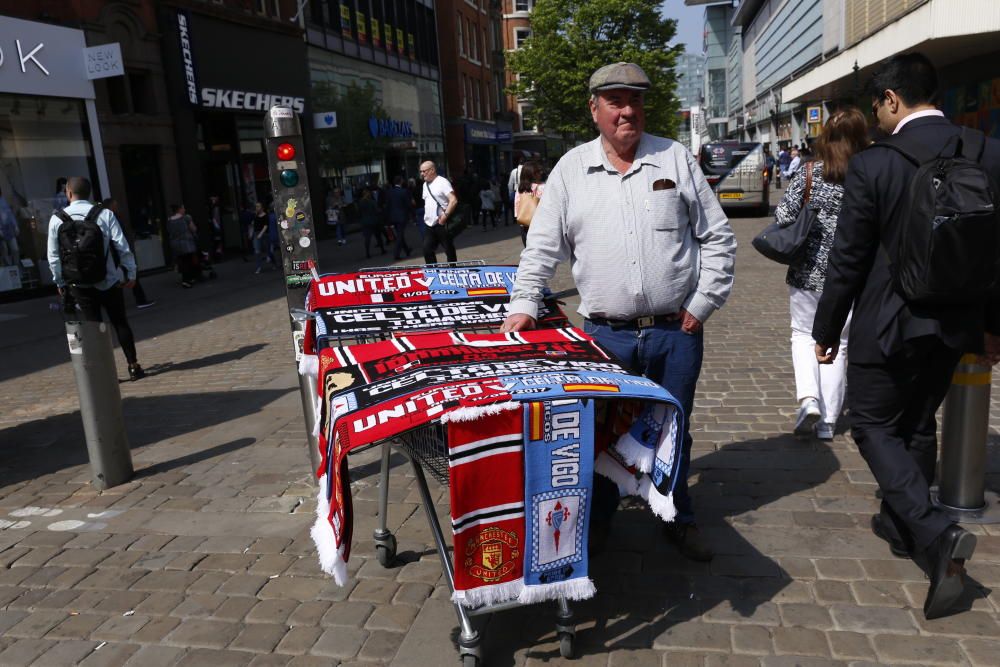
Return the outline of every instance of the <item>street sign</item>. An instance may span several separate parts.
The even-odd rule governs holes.
[[[91,80],[125,75],[125,71],[119,42],[85,48],[83,52],[87,78]]]
[[[335,111],[313,113],[313,125],[315,129],[328,129],[337,127],[337,115]]]

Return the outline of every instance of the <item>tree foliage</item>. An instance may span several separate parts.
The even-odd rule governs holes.
[[[676,80],[674,69],[676,57],[684,48],[680,45],[671,47],[667,44],[675,35],[676,21],[662,17],[659,9],[662,0],[537,0],[531,15],[532,34],[521,48],[507,55],[508,67],[519,76],[510,91],[520,99],[530,100],[533,107],[526,122],[548,130],[593,137],[595,131],[587,105],[589,76],[600,66],[620,61],[639,63],[650,79],[653,85],[644,97],[648,132],[673,137],[677,126],[678,101],[675,94]]]
[[[389,116],[379,103],[375,87],[369,82],[362,86],[352,81],[342,92],[330,82],[315,82],[312,89],[312,105],[318,111],[336,111],[338,127],[319,131],[320,159],[324,168],[342,172],[347,166],[368,165],[374,160],[380,160],[391,140],[385,137],[373,137],[369,129],[370,118],[385,119]]]

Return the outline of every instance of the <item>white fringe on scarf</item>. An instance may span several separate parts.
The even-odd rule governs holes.
[[[441,415],[440,420],[441,423],[469,421],[475,420],[483,416],[495,415],[505,411],[518,409],[523,405],[519,402],[515,401],[507,401],[509,402],[497,403],[481,406],[473,406],[461,407]]]
[[[627,464],[636,467],[640,472],[647,473],[652,470],[655,457],[655,450],[640,443],[628,432],[624,432],[613,446]]]
[[[452,595],[452,601],[470,609],[486,606],[491,606],[516,599],[521,595],[524,588],[523,579],[518,579],[513,581],[479,587],[466,590],[455,590]]]
[[[596,588],[592,580],[588,577],[581,577],[562,582],[536,585],[525,585],[517,600],[521,604],[530,604],[562,598],[569,600],[582,600],[592,598],[596,593]]]
[[[672,522],[676,517],[677,512],[673,500],[672,493],[666,496],[663,495],[655,488],[650,477],[645,477],[641,480],[638,495],[642,498],[646,500],[652,512],[666,522]]]
[[[322,571],[333,576],[335,583],[339,586],[343,586],[347,579],[347,572],[343,546],[337,546],[333,528],[329,520],[330,505],[326,497],[327,476],[325,474],[320,478],[317,501],[316,520],[310,532],[317,549],[320,567]]]
[[[602,451],[595,461],[594,468],[594,472],[614,482],[617,486],[621,497],[631,496],[635,496],[639,495],[640,482],[634,475],[611,456]]]
[[[321,397],[317,397],[315,408],[315,418],[312,431],[312,436],[318,438],[320,434],[323,418],[323,403]]]
[[[311,377],[314,381],[317,380],[319,371],[319,360],[317,355],[306,354],[302,354],[298,367],[299,375]]]

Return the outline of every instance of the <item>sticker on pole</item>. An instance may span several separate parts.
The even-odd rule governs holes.
[[[82,341],[76,333],[66,333],[70,354],[82,354]]]
[[[275,107],[271,109],[271,113],[273,118],[294,118],[294,113],[291,108],[283,107]]]
[[[293,345],[296,363],[300,361],[303,355],[304,335],[304,331],[293,331]]]

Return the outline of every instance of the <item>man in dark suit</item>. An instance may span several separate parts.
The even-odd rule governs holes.
[[[872,531],[888,542],[895,556],[911,556],[927,566],[931,582],[924,609],[927,618],[941,617],[963,592],[963,562],[973,554],[976,538],[955,524],[929,500],[929,487],[934,478],[937,450],[935,414],[947,392],[954,369],[963,353],[987,353],[991,363],[996,361],[996,345],[991,333],[1000,333],[1000,314],[996,304],[929,309],[907,303],[893,286],[888,259],[896,256],[900,231],[909,221],[900,218],[909,183],[918,168],[897,150],[876,144],[851,158],[845,184],[845,193],[823,293],[814,320],[813,335],[820,364],[833,362],[839,339],[848,313],[854,308],[848,348],[848,398],[852,435],[884,494],[880,512],[872,518]],[[871,80],[872,112],[883,133],[900,136],[887,141],[920,146],[935,156],[962,131],[934,107],[938,82],[933,65],[923,55],[914,53],[888,59]],[[980,164],[1000,183],[1000,143],[987,138]]]

